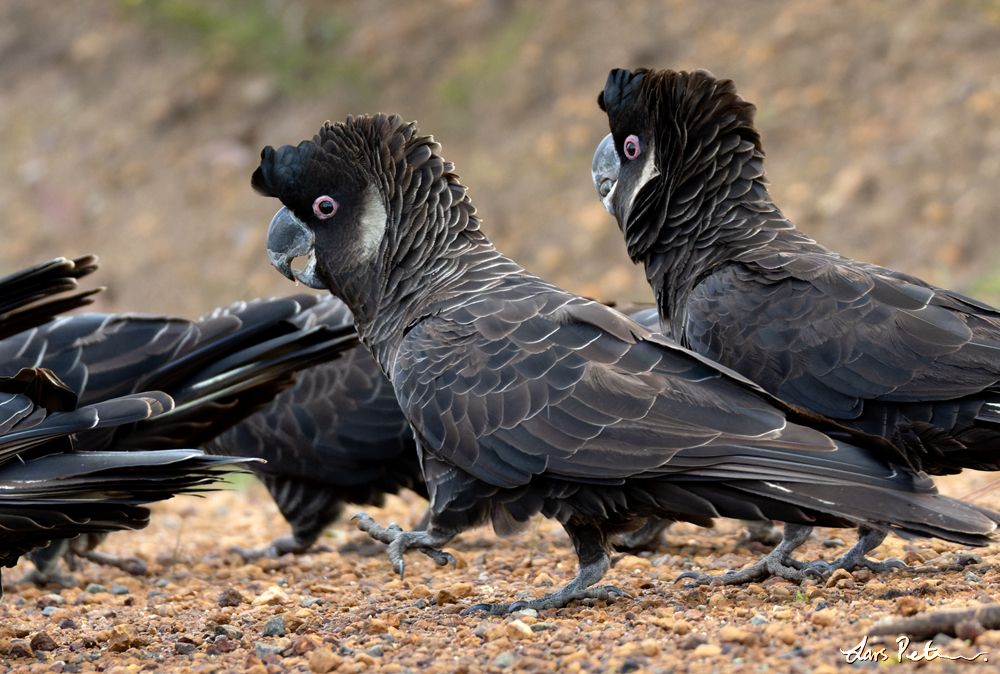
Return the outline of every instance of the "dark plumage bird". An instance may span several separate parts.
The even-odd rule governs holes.
[[[46,323],[54,317],[69,311],[92,304],[94,295],[100,292],[100,288],[77,292],[67,295],[62,294],[79,288],[78,280],[97,269],[97,258],[93,256],[85,256],[72,260],[59,258],[24,269],[4,277],[0,278],[0,340]]]
[[[278,538],[260,550],[237,549],[246,558],[305,552],[341,513],[344,503],[381,506],[385,496],[407,488],[427,497],[412,432],[397,401],[391,384],[364,345],[347,350],[339,359],[298,372],[296,384],[279,394],[274,401],[203,446],[208,453],[264,458],[268,463],[251,468],[268,488],[285,519],[292,525],[292,535]],[[343,302],[329,295],[321,303],[322,311],[316,320],[325,324],[353,323],[353,318]]]
[[[296,371],[328,361],[358,345],[353,323],[346,311],[328,311],[333,302],[315,295],[301,295],[241,303],[216,311],[198,321],[152,315],[87,313],[64,317],[0,341],[0,375],[10,375],[24,367],[48,367],[86,405],[145,390],[162,391],[173,397],[177,405],[157,416],[87,434],[85,450],[175,449],[202,446],[272,401],[277,394],[294,384]],[[58,560],[67,552],[88,557],[94,561],[119,565],[133,572],[143,572],[140,560],[116,560],[92,549],[101,539],[93,537],[71,544],[63,540],[30,555],[39,569],[28,577],[38,582],[70,580],[58,576]],[[237,451],[222,451],[223,447],[208,447],[209,453],[240,456]],[[254,454],[259,458],[273,458],[267,451]],[[268,467],[268,476],[283,467]],[[264,469],[255,464],[250,468],[256,472]]]
[[[219,465],[246,461],[208,456],[197,450],[108,452],[88,451],[103,448],[105,439],[124,424],[144,423],[175,408],[170,396],[157,391],[116,396],[88,405],[79,405],[77,395],[48,370],[30,365],[0,379],[0,566],[14,566],[19,557],[58,538],[140,528],[148,523],[149,512],[143,504],[203,489],[219,478]],[[58,296],[77,287],[77,279],[96,269],[94,257],[75,260],[55,260],[0,279],[0,296],[4,311],[0,316],[0,334],[8,337],[20,331],[37,329],[62,311],[87,305],[94,290]]]
[[[753,126],[754,106],[739,97],[731,80],[718,80],[708,72],[638,71],[613,70],[597,102],[608,114],[611,131],[594,157],[594,179],[600,195],[624,233],[629,257],[644,266],[659,305],[664,330],[685,346],[739,372],[788,403],[817,412],[855,430],[886,438],[904,453],[910,466],[936,476],[967,469],[1000,470],[1000,312],[985,304],[896,271],[845,258],[816,243],[787,220],[768,195],[760,136]],[[881,541],[881,533],[862,531],[861,547],[870,549]],[[836,565],[861,561],[857,555]]]
[[[562,522],[581,560],[579,576],[553,595],[511,605],[478,606],[500,614],[521,607],[554,608],[574,599],[621,594],[616,588],[591,588],[608,570],[611,539],[655,517],[706,524],[715,516],[843,526],[860,523],[910,536],[935,536],[976,545],[989,541],[1000,514],[938,495],[927,476],[907,468],[893,446],[878,440],[864,450],[799,423],[812,423],[737,374],[652,333],[612,309],[565,292],[530,274],[497,251],[482,233],[472,205],[437,143],[397,117],[378,116],[325,125],[312,141],[265,151],[251,182],[257,190],[284,202],[268,231],[270,259],[283,274],[342,298],[354,314],[358,333],[389,377],[416,438],[431,500],[429,526],[425,532],[407,532],[362,518],[359,526],[389,545],[389,558],[402,574],[404,551],[416,548],[443,564],[449,558],[438,549],[464,529],[490,522],[501,535],[517,529],[539,512]],[[308,256],[306,269],[292,271],[293,258]]]

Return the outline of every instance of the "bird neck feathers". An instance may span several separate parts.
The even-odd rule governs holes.
[[[375,267],[362,276],[345,275],[337,292],[354,308],[359,335],[372,349],[384,370],[388,371],[395,352],[406,331],[422,317],[438,314],[459,303],[462,298],[501,283],[504,276],[521,271],[520,267],[500,254],[480,230],[476,211],[454,171],[454,166],[439,155],[440,145],[430,136],[411,135],[396,151],[382,154],[393,156],[393,166],[383,168],[382,188],[387,206],[385,235],[379,243],[381,250]],[[391,137],[386,146],[393,147]]]
[[[753,125],[754,106],[739,97],[731,80],[718,80],[705,71],[685,72],[662,71],[645,73],[637,104],[643,106],[655,144],[660,175],[639,191],[624,231],[630,255],[635,263],[642,262],[661,307],[661,315],[670,314],[671,323],[683,332],[685,302],[692,289],[718,266],[737,259],[796,230],[769,197],[763,164],[764,154],[758,133]]]

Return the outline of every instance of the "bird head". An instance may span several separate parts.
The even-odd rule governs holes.
[[[326,124],[313,139],[275,149],[269,145],[262,151],[260,165],[253,174],[250,184],[261,194],[278,198],[284,204],[271,221],[267,237],[268,254],[273,265],[285,276],[316,289],[330,289],[332,277],[353,270],[360,271],[373,266],[383,245],[388,223],[388,195],[392,194],[392,182],[396,175],[395,158],[415,129],[414,124],[404,124],[398,116],[380,116],[349,118],[346,123]],[[308,257],[307,265],[301,270],[291,268],[297,257]]]
[[[719,190],[740,178],[740,170],[730,171],[733,159],[742,160],[756,152],[762,157],[759,136],[753,126],[755,107],[738,96],[731,80],[719,80],[705,70],[689,72],[614,69],[609,75],[604,89],[598,96],[598,105],[607,113],[611,132],[599,145],[592,166],[592,176],[602,202],[625,234],[630,256],[637,261],[665,236],[673,237],[675,233],[663,231],[681,220],[678,216],[691,216],[713,206]]]
[[[312,140],[276,149],[266,147],[251,182],[257,192],[280,199],[284,206],[273,218],[267,236],[268,254],[274,266],[287,277],[317,289],[327,289],[348,304],[363,340],[371,331],[403,329],[442,286],[458,279],[454,272],[470,249],[492,248],[480,231],[476,212],[451,164],[439,156],[440,146],[431,136],[418,135],[415,123],[404,123],[400,117],[383,115],[350,117],[344,123],[327,123]],[[292,262],[300,256],[308,259],[303,269],[292,269]]]

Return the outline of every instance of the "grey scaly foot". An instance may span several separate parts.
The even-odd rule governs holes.
[[[37,568],[28,571],[20,582],[30,582],[39,587],[43,587],[49,583],[53,583],[65,588],[75,588],[80,586],[79,581],[73,576],[69,574],[63,574],[56,569],[46,573]]]
[[[494,604],[483,603],[474,605],[462,612],[463,616],[476,611],[484,611],[491,615],[504,615],[525,609],[540,610],[565,607],[570,601],[593,600],[610,601],[617,598],[632,598],[629,594],[614,586],[589,587],[601,579],[610,567],[609,561],[605,556],[590,565],[582,565],[579,574],[559,591],[536,599]]]
[[[277,558],[289,553],[302,554],[312,549],[313,541],[302,542],[292,535],[274,538],[269,544],[259,548],[247,548],[237,545],[231,546],[229,550],[241,556],[244,560],[249,562],[264,558]],[[322,546],[316,551],[322,551]]]
[[[426,531],[413,532],[403,531],[395,522],[387,527],[381,527],[370,517],[364,513],[359,513],[351,519],[357,520],[357,528],[367,533],[376,540],[388,544],[387,553],[395,571],[403,578],[405,574],[405,564],[403,558],[404,553],[411,549],[417,549],[433,559],[440,567],[451,563],[454,567],[457,563],[452,555],[438,548],[450,541],[452,536],[435,534],[432,527]]]
[[[859,537],[857,543],[844,554],[829,564],[821,561],[813,562],[809,565],[809,570],[827,575],[839,569],[843,569],[849,572],[859,568],[865,568],[877,574],[884,574],[894,569],[903,569],[908,568],[908,564],[897,558],[889,558],[883,561],[878,561],[867,558],[867,554],[879,546],[885,540],[886,532],[861,526],[858,529]]]
[[[674,582],[689,578],[699,585],[706,585],[718,580],[727,585],[759,582],[775,576],[796,582],[804,580],[811,574],[807,571],[801,571],[793,567],[790,556],[793,551],[805,542],[812,531],[812,527],[785,523],[783,539],[772,552],[747,569],[728,572],[719,576],[712,576],[691,571],[680,574]]]
[[[72,575],[62,574],[59,569],[61,559],[65,559],[72,570],[76,570],[72,555],[69,554],[69,540],[65,539],[54,540],[49,546],[28,552],[27,557],[36,567],[25,574],[22,582],[31,582],[41,587],[49,583],[55,583],[67,588],[77,587],[79,583]]]
[[[141,559],[134,557],[119,557],[103,553],[93,549],[88,550],[74,550],[73,553],[90,561],[105,566],[112,566],[123,570],[131,575],[140,576],[146,575],[148,571],[146,563]]]

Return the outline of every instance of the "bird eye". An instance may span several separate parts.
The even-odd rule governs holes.
[[[329,196],[325,195],[317,198],[313,204],[313,211],[319,219],[327,219],[333,216],[336,212],[338,208],[337,202]]]
[[[640,154],[639,140],[636,135],[632,134],[626,138],[623,145],[624,153],[628,159],[633,160],[637,158]]]

